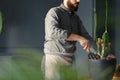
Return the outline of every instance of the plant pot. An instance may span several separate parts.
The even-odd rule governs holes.
[[[89,59],[89,63],[88,61],[89,65],[89,70],[90,76],[92,79],[93,80],[112,80],[115,70],[116,66],[116,59],[108,59],[110,60],[105,59],[101,59],[95,60]]]

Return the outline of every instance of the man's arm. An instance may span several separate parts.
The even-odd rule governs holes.
[[[89,40],[77,34],[71,33],[71,35],[65,40],[70,41],[76,41],[80,43],[80,44],[83,48],[85,50],[88,52],[90,52],[90,45]]]
[[[46,16],[45,21],[45,31],[47,35],[47,39],[49,37],[51,39],[58,39],[61,40],[59,39],[65,40],[70,34],[71,33],[67,30],[61,29],[60,26],[59,21],[61,20],[59,18],[56,10],[58,9],[55,8],[53,8],[49,10]]]

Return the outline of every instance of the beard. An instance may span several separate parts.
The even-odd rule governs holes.
[[[67,4],[71,11],[77,11],[78,9],[78,4],[80,3],[76,3],[72,4],[69,0],[67,3]]]

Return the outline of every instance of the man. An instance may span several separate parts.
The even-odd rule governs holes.
[[[85,29],[80,19],[76,13],[75,13],[78,9],[78,7],[80,0],[63,0],[63,2],[60,6],[56,7],[50,9],[47,14],[45,20],[45,42],[44,46],[45,60],[45,79],[48,80],[60,80],[60,75],[57,70],[56,68],[57,64],[70,65],[72,64],[74,59],[73,60],[75,49],[76,51],[76,47],[75,45],[78,41],[85,51],[86,50],[87,52],[91,52],[92,48],[91,47],[91,43],[94,43],[93,40]]]

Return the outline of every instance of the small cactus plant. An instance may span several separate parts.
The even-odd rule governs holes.
[[[110,52],[110,48],[111,44],[109,39],[109,35],[107,31],[107,30],[103,33],[102,38],[98,38],[97,41],[97,46],[98,52],[101,58],[103,57],[107,57]]]

